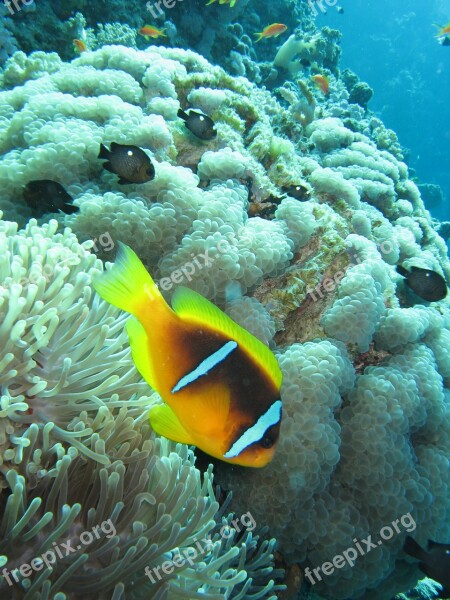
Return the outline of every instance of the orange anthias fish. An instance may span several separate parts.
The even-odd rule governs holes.
[[[228,4],[230,5],[230,8],[234,6],[235,5],[237,0],[219,0],[219,5]],[[209,2],[205,5],[207,6],[217,1],[215,0],[209,0]]]
[[[193,290],[179,286],[172,297],[172,308],[166,303],[157,286],[134,251],[121,243],[114,266],[94,281],[94,286],[98,294],[108,302],[134,315],[127,325],[133,359],[138,370],[144,378],[162,397],[164,404],[153,405],[148,413],[154,431],[174,441],[195,445],[206,453],[223,461],[249,467],[263,467],[272,460],[279,435],[282,407],[280,398],[281,372],[276,359],[268,347],[232,320],[216,306]]]
[[[439,30],[437,34],[436,35],[437,38],[442,37],[446,35],[450,34],[450,21],[447,25],[443,26],[436,24],[435,25]]]
[[[147,25],[145,25],[145,26],[140,29],[139,29],[138,33],[142,35],[147,39],[151,38],[156,39],[160,37],[167,37],[165,33],[164,32],[166,28],[160,29],[157,28],[153,26]]]
[[[83,41],[79,39],[74,39],[73,41],[74,47],[80,54],[87,51],[87,47],[84,41]]]
[[[288,29],[286,25],[279,23],[273,23],[265,28],[262,32],[255,33],[254,36],[259,36],[256,42],[260,41],[263,38],[277,37],[283,33]]]
[[[323,75],[317,74],[312,77],[313,80],[317,87],[326,95],[328,95],[329,91],[329,81],[327,77]]]

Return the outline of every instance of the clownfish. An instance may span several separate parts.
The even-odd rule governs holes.
[[[280,390],[282,376],[276,358],[267,346],[234,321],[208,300],[193,290],[179,286],[172,297],[172,308],[166,303],[157,286],[134,251],[122,243],[113,267],[94,280],[94,288],[104,300],[135,316],[126,323],[135,365],[143,377],[162,397],[164,404],[150,407],[150,424],[155,432],[174,441],[196,446],[206,453],[223,461],[249,467],[263,467],[272,460],[279,435],[282,409]]]

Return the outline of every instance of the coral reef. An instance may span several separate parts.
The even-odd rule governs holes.
[[[35,510],[37,496],[44,488],[69,527],[67,501],[87,505],[83,526],[88,527],[98,509],[93,496],[76,495],[60,476],[61,493],[54,492],[47,478],[57,477],[57,460],[73,461],[74,479],[81,482],[84,462],[87,481],[98,468],[97,492],[136,479],[139,468],[148,471],[144,458],[132,451],[138,448],[170,472],[164,480],[185,482],[193,476],[187,519],[194,502],[201,503],[195,533],[204,529],[201,513],[214,530],[210,471],[202,482],[187,450],[178,448],[178,459],[163,442],[152,439],[142,420],[149,401],[129,359],[123,332],[124,317],[92,297],[88,280],[101,266],[94,255],[110,261],[117,240],[127,242],[139,253],[167,296],[181,282],[208,296],[276,350],[284,376],[282,391],[284,414],[279,447],[273,463],[261,471],[217,466],[217,481],[233,493],[232,507],[240,515],[248,511],[278,539],[280,557],[289,567],[316,568],[358,541],[377,534],[407,513],[415,521],[417,541],[448,539],[450,506],[448,489],[450,340],[449,300],[409,307],[402,279],[395,271],[395,264],[425,266],[450,279],[445,242],[439,237],[404,161],[396,137],[352,97],[336,70],[338,60],[332,33],[320,66],[330,70],[330,95],[312,88],[309,67],[302,64],[300,91],[286,83],[273,93],[242,77],[233,77],[194,52],[155,45],[144,50],[106,45],[67,63],[51,53],[17,54],[7,61],[0,96],[1,131],[0,206],[7,218],[24,225],[31,214],[21,197],[22,186],[31,179],[44,177],[58,179],[75,199],[78,214],[51,216],[74,231],[57,235],[53,221],[39,229],[34,220],[20,233],[3,224],[4,249],[17,256],[5,272],[5,313],[2,393],[10,410],[2,431],[5,457],[14,471],[4,485],[18,494],[24,476],[33,477],[28,515]],[[389,599],[394,593],[412,587],[420,576],[416,565],[402,553],[405,529],[356,561],[321,578],[314,587],[328,598]],[[161,593],[200,581],[205,597],[236,582],[235,597],[245,597],[247,586],[257,585],[263,598],[273,594],[269,564],[273,543],[255,547],[249,538],[240,554],[222,543],[197,568],[167,582]],[[155,179],[146,183],[123,186],[97,160],[99,144],[114,142],[140,145],[155,164]],[[207,142],[194,138],[177,117],[178,107],[203,109],[215,122],[218,135]],[[142,525],[135,525],[129,546],[140,566],[143,555],[158,561],[156,551],[135,540]],[[98,543],[98,556],[113,566],[120,555]],[[158,498],[154,480],[147,479],[138,490]],[[181,543],[186,545],[194,532],[178,520]],[[89,358],[103,349],[103,377]],[[283,191],[301,185],[308,193],[300,200]],[[124,450],[117,442],[122,434],[115,425],[126,419]],[[79,262],[58,268],[54,262],[74,255]],[[266,201],[276,206],[269,218],[258,210]],[[39,280],[24,287],[20,280],[28,271]],[[111,578],[111,588],[118,597],[124,583]],[[230,301],[230,284],[245,296]],[[44,451],[35,449],[38,422]],[[45,238],[60,247],[55,260]],[[232,575],[227,569],[246,570],[251,577]],[[84,354],[76,345],[83,335],[87,340]],[[146,521],[153,527],[158,511],[154,509]],[[71,354],[83,370],[73,372]],[[123,475],[117,460],[130,467]],[[41,280],[49,263],[49,282]],[[144,586],[142,573],[133,585]],[[56,590],[66,581],[55,578]],[[215,588],[211,571],[219,573]],[[242,565],[248,551],[249,569]],[[62,397],[70,406],[61,411]],[[171,539],[167,529],[161,539]]]
[[[310,33],[305,34],[300,28],[293,34],[281,45],[276,54],[273,63],[276,68],[286,70],[291,76],[295,76],[300,72],[304,70],[306,66],[312,65],[316,68],[326,68],[336,73],[340,55],[340,49],[337,42],[340,40],[340,32],[324,27],[320,32]]]
[[[33,597],[76,598],[155,598],[162,599],[183,597],[228,598],[262,597],[275,599],[274,571],[271,565],[275,540],[264,541],[253,533],[257,523],[242,520],[248,528],[237,528],[234,514],[226,512],[229,500],[219,508],[212,486],[212,469],[201,475],[191,450],[153,437],[146,416],[151,399],[143,394],[148,388],[133,366],[124,326],[127,318],[117,310],[92,295],[91,279],[102,270],[101,263],[88,249],[92,242],[80,245],[69,229],[57,234],[56,220],[39,228],[33,219],[21,232],[14,223],[0,220],[0,246],[3,257],[0,293],[1,335],[0,377],[2,409],[0,426],[1,462],[0,529],[2,574],[0,582],[1,597],[26,600]]]
[[[5,5],[1,5],[0,8],[0,67],[4,64],[7,58],[9,57],[18,49],[16,40],[11,30],[11,20],[8,16],[8,12]]]
[[[96,49],[102,45],[121,44],[142,49],[148,47],[148,42],[136,32],[146,23],[153,23],[159,27],[165,27],[167,37],[159,39],[158,43],[174,47],[194,49],[216,64],[220,64],[236,75],[244,75],[256,81],[260,76],[260,68],[256,62],[256,49],[251,35],[265,26],[266,22],[274,22],[279,18],[280,10],[284,10],[286,23],[290,29],[298,28],[305,31],[313,28],[311,16],[304,3],[284,0],[266,6],[263,20],[258,10],[248,6],[250,0],[239,0],[233,8],[214,4],[205,8],[206,2],[166,2],[131,0],[124,4],[122,0],[111,0],[101,3],[93,3],[86,0],[68,0],[62,3],[57,0],[39,0],[39,11],[32,3],[11,14],[2,6],[4,14],[8,16],[9,25],[21,50],[28,53],[39,50],[48,52],[56,51],[65,61],[77,55],[72,44],[72,38],[82,38],[86,40],[89,49]],[[274,46],[270,45],[270,52],[274,52]]]
[[[373,95],[373,91],[367,83],[359,81],[358,76],[349,69],[345,69],[341,76],[349,93],[349,102],[360,104],[363,108],[367,108],[367,105]]]

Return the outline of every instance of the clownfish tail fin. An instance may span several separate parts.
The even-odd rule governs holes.
[[[111,268],[103,273],[93,281],[94,288],[101,297],[111,304],[138,317],[141,312],[142,306],[152,302],[166,304],[156,284],[135,252],[128,246],[120,242],[115,262]]]

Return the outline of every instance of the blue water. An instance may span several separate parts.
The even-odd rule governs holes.
[[[433,23],[447,24],[450,20],[450,0],[371,0],[342,0],[335,6],[343,6],[344,14],[338,13],[335,7],[328,8],[326,15],[318,11],[316,22],[317,26],[329,25],[342,31],[342,68],[350,68],[373,88],[375,93],[368,107],[397,133],[401,145],[408,148],[411,152],[408,164],[415,169],[420,182],[439,184],[444,191],[444,202],[430,211],[434,217],[444,220],[450,220],[450,46],[441,46],[435,38],[436,28]]]

